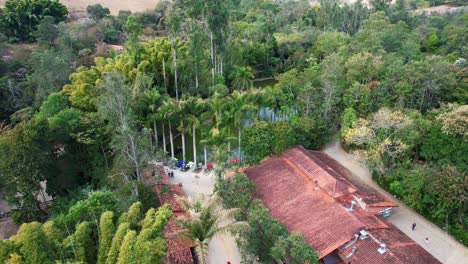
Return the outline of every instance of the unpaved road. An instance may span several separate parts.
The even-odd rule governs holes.
[[[323,151],[329,155],[353,172],[354,176],[358,177],[366,183],[380,191],[384,195],[391,199],[400,206],[394,209],[392,215],[389,220],[402,231],[424,248],[440,261],[445,264],[456,264],[467,263],[468,257],[468,249],[448,235],[438,227],[427,220],[412,209],[408,207],[381,188],[372,179],[371,174],[367,167],[362,165],[355,156],[344,151],[341,146],[339,141],[335,141],[328,144]],[[411,231],[411,226],[414,221],[417,225],[415,231]],[[429,243],[425,243],[424,239],[429,237]]]
[[[215,181],[214,174],[205,174],[204,172],[196,173],[192,171],[183,172],[178,169],[174,171],[174,178],[170,178],[170,183],[182,183],[183,189],[186,195],[193,197],[198,194],[202,194],[207,196],[212,194]],[[229,261],[233,264],[240,264],[241,258],[240,254],[238,251],[234,237],[229,234],[225,235],[218,235],[209,243],[208,256],[208,263],[213,264],[224,264]]]

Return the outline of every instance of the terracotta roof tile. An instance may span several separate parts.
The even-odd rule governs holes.
[[[338,162],[327,154],[323,152],[315,151],[308,151],[314,156],[319,159],[322,163],[326,165],[325,169],[333,171],[350,182],[358,190],[357,194],[362,197],[365,204],[370,207],[397,207],[398,205],[391,201],[387,198],[379,193],[378,191],[371,187],[355,176],[348,169],[343,166]]]
[[[368,237],[364,239],[358,239],[357,242],[351,245],[345,249],[343,247],[339,249],[339,256],[345,261],[351,262],[353,264],[370,264],[368,263],[377,264],[402,264],[406,263],[398,259],[391,251],[387,249],[385,253],[381,254],[377,251],[381,243],[371,235],[368,235]],[[355,252],[351,255],[353,248],[355,248]]]
[[[369,207],[375,207],[384,206],[389,207],[397,205],[381,195],[373,188],[364,184],[354,175],[325,153],[308,151],[301,147],[295,147],[280,155],[262,160],[260,164],[245,170],[246,175],[256,184],[257,190],[256,194],[270,210],[270,214],[284,224],[290,232],[298,232],[304,234],[306,240],[314,249],[320,258],[336,251],[345,263],[371,263],[380,264],[405,263],[424,264],[441,263],[388,221],[374,212],[368,211]],[[364,240],[360,239],[345,250],[344,246],[354,239],[354,235],[365,228],[370,235]],[[387,251],[381,255],[377,250],[382,242],[387,246]],[[347,210],[353,200],[357,201],[352,212]],[[353,255],[348,256],[355,246],[356,250]]]
[[[376,238],[386,244],[389,249],[404,263],[427,264],[440,263],[440,262],[400,230],[392,224],[387,220],[379,216],[380,220],[388,225],[388,228],[384,229],[373,230],[372,233]]]
[[[181,240],[173,235],[181,230],[172,218],[166,225],[163,230],[163,236],[167,239],[168,245],[168,249],[169,249],[163,262],[165,264],[190,264],[194,263],[191,253],[190,248],[192,245],[188,243]]]
[[[313,154],[313,153],[305,149],[301,146],[289,149],[283,153],[286,158],[294,162],[296,166],[302,170],[313,182],[317,181],[317,184],[332,197],[339,197],[347,194],[356,192],[356,188],[344,178],[342,177],[336,172],[330,168]]]
[[[305,174],[301,175],[297,168],[291,167],[283,158],[277,157],[273,157],[246,171],[248,176],[257,186],[257,195],[265,204],[270,210],[271,215],[282,222],[288,228],[290,232],[299,232],[304,234],[306,240],[316,251],[320,258],[330,253],[347,242],[355,236],[353,235],[365,226],[354,216],[349,214],[344,207],[335,202],[335,200],[322,190],[315,190],[313,183],[309,180]]]

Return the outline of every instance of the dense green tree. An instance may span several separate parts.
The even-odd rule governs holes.
[[[244,128],[243,131],[243,137],[242,146],[247,155],[247,159],[251,162],[256,162],[267,156],[274,154],[279,154],[295,143],[295,136],[290,125],[283,121],[268,123],[264,121],[258,121],[251,125]]]
[[[42,228],[41,224],[37,222],[33,222],[31,223],[23,224],[18,231],[17,234],[9,239],[17,246],[17,253],[21,254],[21,259],[26,263],[55,263],[54,259],[55,259],[57,252],[52,243],[46,237]]]
[[[96,4],[94,5],[88,5],[86,9],[87,12],[90,17],[94,19],[101,19],[109,15],[110,13],[110,12],[109,8],[104,7],[100,4]]]
[[[116,263],[119,264],[131,263],[135,263],[137,260],[135,254],[136,234],[137,233],[133,230],[129,230],[123,239],[118,258]]]
[[[231,80],[232,78],[232,88],[240,91],[244,91],[247,90],[252,87],[252,80],[254,76],[250,67],[243,67],[235,66],[233,67],[233,71],[230,75]]]
[[[247,220],[247,212],[250,205],[254,200],[253,196],[255,193],[256,188],[254,184],[250,182],[245,174],[236,173],[231,179],[218,179],[215,186],[215,190],[222,198],[222,203],[225,208],[240,208],[241,210],[240,214],[237,217],[243,220]]]
[[[307,263],[311,264],[318,263],[318,257],[317,255],[310,246],[305,240],[304,235],[300,234],[293,234],[287,237],[280,237],[276,242],[274,246],[271,250],[271,255],[277,260],[285,259],[290,263]]]
[[[59,37],[60,31],[59,27],[55,24],[55,18],[50,16],[45,16],[40,22],[34,35],[40,44],[44,44],[50,47],[54,46],[55,41]]]
[[[72,56],[71,51],[66,49],[62,50],[47,49],[37,51],[32,54],[29,63],[34,70],[28,77],[28,81],[35,89],[36,102],[40,103],[47,98],[49,94],[60,91],[63,85],[68,82],[68,77],[72,71],[70,63]]]
[[[106,263],[107,255],[109,250],[115,233],[114,219],[114,214],[110,211],[105,211],[101,216],[99,226],[99,249],[97,263],[101,264]]]
[[[45,120],[34,120],[18,124],[15,128],[8,131],[0,137],[0,160],[1,176],[4,182],[7,202],[16,207],[12,214],[14,221],[18,223],[27,222],[38,220],[40,216],[46,214],[39,207],[38,195],[44,197],[44,191],[41,186],[40,183],[48,178],[51,174],[48,170],[50,167],[53,156],[52,150],[47,141],[47,124]]]
[[[45,16],[53,17],[56,24],[57,23],[65,20],[68,13],[67,8],[56,0],[21,0],[13,1],[12,0],[6,2],[4,7],[0,11],[0,27],[7,37],[8,37],[13,41],[30,41],[34,40],[34,33],[36,30],[38,25]]]
[[[251,255],[257,256],[261,262],[267,262],[274,261],[274,259],[271,255],[270,252],[278,239],[283,236],[287,236],[288,232],[285,226],[271,217],[266,207],[262,205],[260,201],[256,201],[253,205],[250,206],[248,213],[248,222],[251,228],[241,233],[242,239],[239,244],[241,253]]]
[[[112,240],[111,247],[110,247],[106,261],[106,264],[110,264],[118,262],[117,261],[121,245],[129,229],[129,224],[127,223],[123,223],[118,226],[118,227],[114,236]]]
[[[65,224],[72,228],[77,224],[83,221],[87,221],[91,222],[100,219],[102,213],[108,211],[114,212],[116,214],[120,212],[117,202],[112,192],[109,191],[101,192],[98,191],[90,193],[86,199],[79,201],[76,204],[69,208],[68,212],[65,216]]]
[[[92,232],[91,227],[89,222],[82,222],[76,226],[76,230],[74,234],[71,238],[72,241],[69,243],[72,243],[73,251],[75,256],[75,260],[79,262],[89,263],[95,261],[95,247],[93,247],[94,241],[92,237]]]

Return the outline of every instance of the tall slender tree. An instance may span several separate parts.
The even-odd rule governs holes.
[[[255,112],[255,106],[251,101],[251,97],[246,93],[240,93],[236,91],[232,94],[232,98],[230,106],[230,110],[233,114],[234,122],[237,126],[238,148],[238,157],[241,158],[241,141],[242,125],[247,116],[249,112]]]
[[[175,160],[174,145],[174,140],[173,136],[172,125],[174,121],[176,119],[179,112],[178,111],[177,103],[175,100],[171,99],[167,99],[160,107],[160,111],[162,115],[167,122],[168,124],[169,134],[171,153],[171,158]]]
[[[186,121],[187,122],[190,127],[191,125],[192,130],[191,135],[192,133],[193,149],[193,159],[196,166],[197,164],[197,144],[196,131],[200,125],[200,116],[202,113],[203,109],[199,99],[198,99],[194,97],[190,97],[185,101],[184,108],[184,113]]]

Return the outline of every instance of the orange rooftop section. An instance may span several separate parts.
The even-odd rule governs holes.
[[[341,263],[373,263],[377,264],[398,263],[428,264],[440,262],[378,213],[383,210],[390,210],[397,205],[352,175],[350,171],[345,168],[325,153],[306,150],[300,145],[287,150],[283,154],[264,159],[260,164],[244,170],[251,181],[256,184],[257,190],[256,196],[268,207],[272,216],[282,222],[291,233],[300,233],[304,235],[306,240],[317,253],[322,263],[330,264]]]

